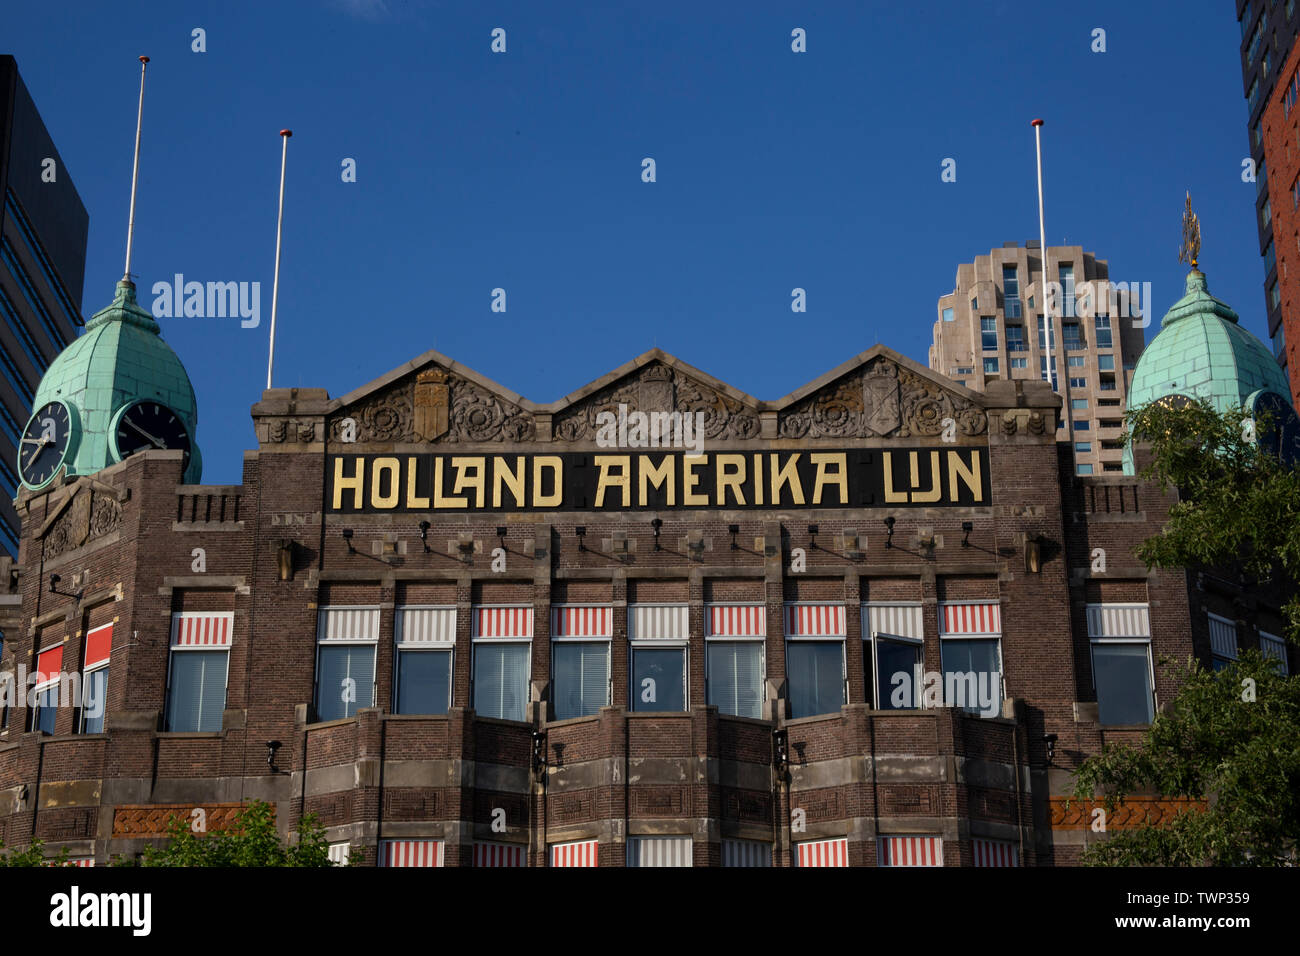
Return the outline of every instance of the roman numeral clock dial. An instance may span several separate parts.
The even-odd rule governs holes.
[[[122,460],[137,452],[152,449],[179,450],[183,451],[182,472],[188,467],[191,448],[191,443],[186,426],[181,417],[164,405],[151,401],[140,401],[124,407],[117,413],[110,429],[112,451],[118,460]]]
[[[65,462],[72,446],[77,420],[71,408],[58,400],[47,404],[38,409],[29,421],[23,433],[18,454],[19,473],[24,484],[34,490],[48,484]]]

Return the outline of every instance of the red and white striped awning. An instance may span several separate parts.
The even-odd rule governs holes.
[[[628,623],[628,640],[688,640],[690,635],[688,605],[654,605],[641,604],[629,606]]]
[[[84,666],[88,669],[108,662],[110,657],[113,631],[112,623],[92,629],[87,633],[85,643],[85,662]]]
[[[37,659],[37,666],[36,681],[38,685],[53,680],[57,680],[62,670],[63,643],[39,652]]]
[[[530,639],[533,635],[533,624],[534,612],[532,606],[475,606],[472,610],[472,638],[499,639],[507,638]]]
[[[376,607],[321,607],[318,614],[318,640],[323,642],[330,641],[358,642],[365,641],[378,641],[380,626],[380,609]]]
[[[982,635],[1001,635],[1000,605],[995,602],[961,602],[942,604],[940,618],[941,636]]]
[[[584,637],[607,638],[612,637],[613,625],[613,609],[608,606],[584,605],[557,605],[552,608],[552,638]]]
[[[403,607],[396,610],[395,619],[396,642],[400,645],[415,645],[454,644],[456,637],[456,607]]]
[[[550,856],[550,866],[555,867],[594,867],[598,865],[598,841],[593,839],[552,845]]]
[[[443,863],[443,842],[439,840],[415,839],[413,840],[381,840],[379,848],[379,865],[386,867],[441,867]]]
[[[49,861],[46,866],[54,867],[59,865],[71,867],[94,867],[95,863],[94,858],[69,858],[62,865],[54,861]]]
[[[974,858],[974,866],[979,867],[1018,867],[1018,848],[1016,844],[1010,841],[975,838],[972,842]]]
[[[233,612],[184,612],[173,614],[171,647],[209,647],[216,648],[227,647],[231,644],[233,627]]]
[[[1211,647],[1214,654],[1229,659],[1236,659],[1238,652],[1237,628],[1235,622],[1209,614],[1208,623]]]
[[[881,865],[900,867],[943,866],[942,839],[937,836],[913,836],[894,836],[882,838],[883,854]]]
[[[873,633],[922,641],[924,634],[922,606],[913,604],[865,604],[864,609],[864,639],[869,639]]]
[[[846,633],[845,609],[843,604],[807,604],[785,604],[785,632],[787,637],[845,637]]]
[[[1090,638],[1150,638],[1149,605],[1089,604],[1086,609],[1088,630]]]
[[[473,863],[474,867],[499,868],[526,867],[526,847],[521,844],[489,843],[475,843],[473,851]]]
[[[766,633],[766,620],[767,614],[765,605],[713,604],[707,606],[705,615],[706,627],[706,637],[764,637]]]
[[[795,842],[795,865],[801,867],[848,867],[847,838],[836,838],[827,840]]]
[[[765,868],[772,866],[772,846],[768,843],[752,840],[722,839],[722,866],[729,867]]]

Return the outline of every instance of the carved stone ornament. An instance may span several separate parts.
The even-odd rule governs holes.
[[[943,387],[900,366],[882,356],[859,368],[780,414],[779,433],[783,438],[935,437],[943,432],[945,419],[951,418],[962,435],[972,436],[982,434],[987,430],[987,417],[984,411],[969,401],[947,391]]]
[[[342,442],[342,420],[351,417],[356,423],[356,442],[407,443],[436,440],[447,443],[525,442],[534,439],[536,431],[533,416],[512,403],[503,400],[480,386],[432,365],[418,374],[414,380],[407,379],[334,414],[329,421],[328,434],[333,442]]]
[[[42,540],[42,554],[45,559],[50,559],[83,546],[117,530],[121,521],[121,505],[114,497],[93,490],[87,486],[83,486],[64,512],[47,531]]]
[[[553,427],[556,440],[564,442],[592,441],[596,438],[598,416],[605,411],[617,416],[620,405],[625,405],[628,412],[702,414],[703,437],[710,440],[729,438],[746,439],[758,436],[760,424],[757,413],[737,400],[668,366],[656,362],[648,364],[556,415]]]

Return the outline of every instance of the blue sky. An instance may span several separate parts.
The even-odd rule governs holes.
[[[952,290],[957,265],[1008,241],[1038,237],[1032,118],[1043,117],[1048,244],[1077,243],[1109,261],[1112,280],[1152,281],[1157,317],[1182,294],[1186,269],[1176,261],[1184,193],[1190,190],[1205,236],[1201,262],[1213,292],[1237,309],[1248,329],[1266,339],[1262,271],[1253,219],[1255,187],[1240,180],[1247,139],[1234,4],[1226,0],[1092,0],[1087,4],[941,0],[923,14],[911,3],[666,2],[439,3],[428,0],[9,3],[3,35],[91,215],[83,313],[106,306],[123,264],[140,53],[150,55],[133,269],[146,307],[157,280],[262,282],[262,325],[248,330],[232,318],[163,318],[164,335],[186,364],[198,394],[205,483],[238,483],[244,449],[256,446],[248,411],[265,384],[281,129],[291,127],[275,385],[323,387],[341,396],[432,347],[537,402],[556,400],[655,345],[761,399],[776,399],[879,341],[925,364],[938,296]],[[808,313],[791,313],[792,288],[806,289]],[[641,182],[642,158],[656,159],[657,183]],[[791,52],[793,28],[807,31],[807,53]],[[491,312],[492,289],[506,289],[507,312]],[[491,30],[506,30],[506,53],[491,52]],[[1106,53],[1091,52],[1093,28],[1106,29]],[[956,159],[957,182],[941,182],[941,162]],[[342,182],[343,159],[356,159],[357,182]],[[192,52],[192,29],[206,31],[206,53]]]

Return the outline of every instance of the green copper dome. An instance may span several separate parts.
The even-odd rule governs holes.
[[[1236,312],[1208,292],[1205,274],[1194,268],[1186,279],[1186,293],[1164,316],[1160,333],[1147,346],[1137,364],[1128,397],[1128,408],[1135,409],[1172,393],[1208,400],[1220,413],[1232,406],[1245,406],[1247,398],[1258,389],[1267,389],[1289,398],[1291,386],[1269,349],[1257,338],[1239,325]],[[1124,450],[1124,473],[1135,473],[1130,447]]]
[[[38,387],[33,404],[34,410],[55,399],[74,406],[80,419],[80,437],[76,447],[69,450],[68,474],[86,476],[117,462],[110,437],[110,426],[116,413],[136,401],[154,401],[169,408],[184,422],[192,447],[184,478],[187,483],[199,482],[203,463],[196,442],[197,407],[194,389],[179,358],[160,336],[160,328],[150,313],[137,304],[134,283],[118,281],[114,301],[87,321],[85,333],[72,342],[51,364]]]

